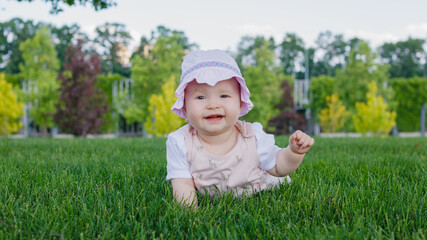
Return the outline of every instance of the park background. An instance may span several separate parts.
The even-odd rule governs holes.
[[[171,28],[165,25],[153,26],[150,33],[134,40],[135,32],[122,23],[109,21],[108,15],[102,15],[106,21],[87,32],[78,23],[58,25],[54,22],[37,21],[24,17],[16,17],[0,22],[0,68],[2,83],[1,128],[1,134],[17,134],[21,136],[57,136],[61,134],[84,136],[91,134],[112,134],[116,136],[164,136],[186,122],[168,111],[175,100],[173,91],[179,82],[182,58],[190,51],[201,48],[197,42],[191,40],[183,30]],[[285,134],[300,129],[316,135],[320,133],[349,132],[386,136],[392,133],[423,131],[423,119],[427,98],[426,31],[422,31],[425,22],[420,18],[411,18],[416,37],[409,35],[400,40],[380,42],[374,39],[375,47],[368,40],[356,35],[348,37],[342,33],[329,31],[326,24],[314,39],[304,40],[298,34],[298,30],[272,34],[271,27],[266,34],[241,35],[236,46],[226,48],[237,61],[250,89],[255,107],[243,120],[261,122],[268,133]],[[48,19],[55,21],[55,17],[72,10],[69,6],[35,2],[17,7],[26,8],[43,4]],[[93,15],[121,7],[120,3],[105,10],[95,11],[89,6],[82,9]],[[378,19],[370,19],[373,24],[386,18],[378,13]],[[2,9],[12,15],[6,4]],[[20,4],[24,3],[8,1],[9,5]],[[413,8],[415,2],[410,2],[408,8]],[[160,14],[158,22],[165,21]],[[211,32],[207,26],[203,31]]]
[[[402,138],[385,136],[423,130],[420,125],[426,100],[426,1],[360,1],[352,3],[341,1],[266,1],[261,4],[255,1],[155,1],[75,1],[52,0],[24,2],[11,0],[0,2],[0,132],[10,137],[0,137],[0,239],[303,239],[426,239],[427,220],[427,142],[425,137]],[[293,182],[251,196],[235,199],[229,194],[211,200],[207,195],[199,194],[199,211],[190,211],[173,200],[171,185],[166,181],[165,134],[183,124],[183,120],[172,114],[169,109],[174,101],[173,92],[179,80],[182,56],[196,48],[205,49],[218,48],[227,50],[235,57],[246,79],[256,106],[245,120],[263,122],[265,130],[279,134],[275,138],[277,146],[286,147],[288,140],[287,134],[298,128],[308,131],[336,132],[349,136],[356,132],[370,136],[329,138],[314,136],[316,143],[305,156],[302,164],[291,176]],[[14,139],[19,136],[54,136]],[[118,137],[114,136],[161,136],[157,137]]]

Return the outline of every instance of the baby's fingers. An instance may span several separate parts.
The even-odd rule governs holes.
[[[302,134],[302,135],[300,139],[297,144],[300,146],[301,146],[308,140],[309,136],[303,133]]]
[[[301,136],[303,133],[299,130],[298,130],[293,134],[292,134],[290,138],[291,140],[292,141],[296,143],[300,140]]]
[[[314,139],[310,137],[309,136],[301,146],[300,144],[300,148],[304,148],[311,147],[314,143]]]

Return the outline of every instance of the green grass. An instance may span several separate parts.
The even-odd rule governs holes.
[[[427,239],[427,138],[417,138],[316,138],[316,144],[307,155],[299,169],[291,175],[293,183],[249,197],[235,198],[225,196],[210,202],[206,196],[199,195],[200,209],[195,213],[179,206],[172,200],[171,185],[166,180],[165,139],[122,139],[0,139],[0,239],[95,239],[207,238],[214,239],[228,238],[265,239],[347,239],[372,238]],[[282,146],[286,145],[287,137],[278,137],[277,142]]]

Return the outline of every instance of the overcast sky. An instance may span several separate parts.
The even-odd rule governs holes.
[[[169,28],[183,31],[192,43],[197,43],[201,49],[211,49],[216,48],[234,51],[241,37],[245,35],[262,35],[268,37],[273,36],[277,42],[281,41],[286,32],[295,33],[303,39],[307,46],[313,46],[319,33],[329,30],[336,34],[343,34],[346,40],[355,36],[369,41],[373,48],[386,41],[394,42],[412,37],[427,39],[427,0],[354,0],[350,1],[342,0],[301,0],[297,1],[277,0],[218,0],[214,1],[196,0],[117,0],[117,6],[96,12],[89,6],[83,7],[66,7],[64,12],[54,15],[49,14],[50,5],[41,0],[35,0],[31,3],[23,3],[16,0],[0,0],[0,22],[7,21],[16,16],[25,20],[43,21],[61,26],[65,24],[78,23],[86,33],[93,36],[94,28],[107,22],[115,22],[124,24],[135,39],[133,45],[137,43],[142,35],[149,37],[151,31],[159,25],[163,25]]]

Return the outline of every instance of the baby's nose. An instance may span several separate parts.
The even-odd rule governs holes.
[[[215,109],[219,107],[219,105],[218,101],[210,99],[208,102],[207,107],[209,109]]]

